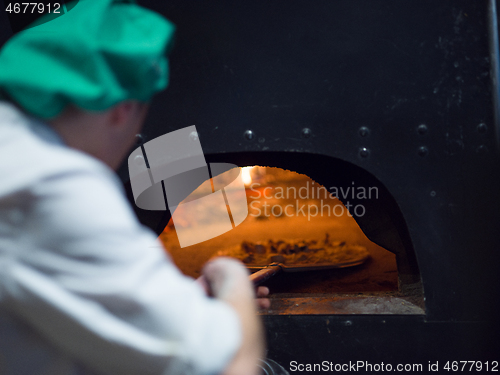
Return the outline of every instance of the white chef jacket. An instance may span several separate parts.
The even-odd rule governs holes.
[[[123,193],[119,180],[105,164],[83,153],[65,146],[57,135],[46,125],[25,116],[10,104],[0,101],[0,374],[113,374],[213,374],[221,372],[235,354],[241,342],[241,327],[235,311],[225,303],[208,297],[193,280],[182,275],[173,264],[154,234],[139,224]]]

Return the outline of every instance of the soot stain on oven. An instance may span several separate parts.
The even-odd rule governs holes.
[[[282,262],[300,258],[292,252],[300,247],[310,252],[325,245],[349,249],[365,249],[369,254],[368,259],[360,265],[344,268],[287,273],[283,272],[266,282],[271,291],[272,308],[262,314],[424,314],[423,295],[419,289],[402,291],[398,278],[398,268],[395,254],[369,240],[360,228],[354,217],[364,214],[363,199],[376,199],[378,192],[375,187],[359,186],[353,181],[350,187],[323,186],[305,175],[281,168],[252,166],[241,168],[249,213],[245,221],[232,230],[210,240],[184,248],[180,247],[172,219],[159,237],[177,265],[186,275],[197,278],[203,266],[213,256],[239,253],[250,257],[237,256],[244,261],[252,264],[254,250],[272,247]],[[205,214],[208,222],[216,207],[207,207]],[[325,263],[325,259],[319,259],[309,256],[308,261]],[[175,225],[190,226],[188,219],[183,224],[176,221]],[[350,197],[356,198],[356,207],[350,204]],[[269,259],[269,264],[276,260],[276,256]]]

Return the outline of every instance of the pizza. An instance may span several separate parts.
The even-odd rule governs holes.
[[[250,267],[258,267],[277,262],[290,266],[322,264],[337,264],[363,260],[369,257],[369,253],[364,246],[354,245],[350,245],[343,241],[331,241],[328,232],[323,240],[273,240],[271,239],[266,242],[257,242],[243,241],[240,246],[219,251],[217,255],[237,258]]]

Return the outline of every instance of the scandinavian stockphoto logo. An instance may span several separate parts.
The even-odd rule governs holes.
[[[211,239],[229,231],[244,221],[248,214],[248,209],[245,190],[240,168],[236,165],[225,163],[206,163],[195,125],[193,125],[158,137],[135,149],[128,158],[128,163],[131,185],[135,203],[139,208],[147,210],[170,210],[181,248]]]

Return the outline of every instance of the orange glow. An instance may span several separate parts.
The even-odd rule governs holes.
[[[242,178],[243,182],[246,186],[248,186],[252,183],[251,170],[256,167],[242,167],[241,170],[242,174]]]

